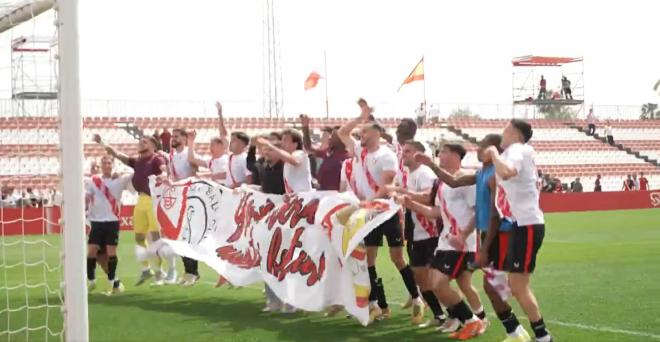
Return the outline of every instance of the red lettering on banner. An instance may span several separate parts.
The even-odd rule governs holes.
[[[304,206],[302,205],[303,199],[296,196],[287,196],[284,197],[284,202],[279,209],[268,218],[268,230],[272,230],[276,222],[277,224],[283,225],[287,222],[289,222],[289,227],[293,229],[296,227],[300,220],[305,219],[308,224],[314,224],[315,216],[319,201],[318,199],[313,199]]]
[[[331,238],[331,234],[333,226],[331,218],[335,214],[339,211],[349,206],[351,204],[345,203],[336,206],[330,210],[328,212],[324,217],[321,223],[321,225],[327,232],[328,237]]]
[[[288,249],[280,250],[282,243],[282,228],[278,227],[274,231],[268,251],[267,264],[267,272],[277,277],[278,281],[282,281],[290,273],[298,273],[302,276],[308,275],[306,286],[312,286],[319,282],[323,276],[325,269],[325,255],[321,254],[318,267],[306,252],[301,250],[296,259],[292,259],[297,249],[301,249],[302,245],[300,238],[304,231],[304,227],[296,229],[289,245]]]
[[[237,226],[236,230],[234,232],[227,240],[229,243],[237,241],[244,233],[251,236],[251,228],[253,221],[256,222],[260,221],[270,213],[275,207],[274,203],[268,199],[257,211],[254,206],[254,200],[252,199],[253,193],[247,193],[243,195],[234,215],[234,220]]]
[[[253,247],[249,247],[245,252],[237,250],[233,245],[226,245],[228,246],[223,246],[216,249],[216,253],[219,258],[228,262],[240,268],[248,269],[260,266],[261,258],[257,249]]]

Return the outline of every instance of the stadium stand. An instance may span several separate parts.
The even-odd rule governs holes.
[[[653,189],[660,185],[660,168],[652,162],[660,159],[660,122],[622,121],[612,122],[617,146],[611,146],[595,137],[588,136],[578,128],[586,126],[583,122],[571,122],[540,120],[531,120],[534,130],[534,136],[531,142],[536,150],[539,169],[564,183],[569,183],[577,177],[581,178],[585,191],[593,191],[593,183],[597,174],[602,174],[603,191],[619,191],[626,174],[645,172]],[[0,171],[1,184],[14,183],[37,189],[50,189],[57,186],[59,165],[57,158],[59,137],[57,120],[49,117],[21,117],[17,118],[0,118],[0,164],[4,166]],[[208,154],[208,141],[218,133],[217,118],[175,117],[90,117],[83,120],[86,159],[86,172],[90,161],[100,157],[104,152],[99,146],[91,142],[92,134],[97,133],[120,150],[131,154],[136,152],[136,137],[120,126],[131,122],[146,135],[153,134],[154,130],[170,129],[179,127],[198,130],[198,141],[197,152],[202,155]],[[465,166],[473,168],[479,165],[476,155],[476,143],[488,133],[500,133],[508,120],[459,119],[441,123],[434,123],[419,129],[417,139],[433,146],[449,141],[464,143],[469,152],[464,161]],[[257,118],[228,118],[226,124],[229,131],[240,130],[252,136],[296,125],[292,120]],[[344,124],[347,118],[313,119],[312,128]],[[381,119],[390,134],[394,135],[398,118]],[[128,171],[127,167],[117,161],[118,172]]]

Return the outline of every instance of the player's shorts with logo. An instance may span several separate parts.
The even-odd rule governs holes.
[[[435,251],[437,247],[438,241],[438,237],[433,237],[435,238],[431,238],[412,242],[409,242],[410,246],[411,246],[409,254],[410,260],[410,266],[415,267],[423,267],[431,265],[434,257]]]
[[[133,217],[134,232],[140,234],[145,234],[149,232],[159,232],[159,226],[155,215],[151,197],[148,195],[140,193],[136,204],[134,208]]]
[[[488,252],[488,261],[491,267],[497,270],[506,270],[506,262],[505,264],[510,238],[510,231],[498,231],[496,235],[491,244],[490,248]],[[486,236],[486,232],[481,232],[481,240],[485,242]]]
[[[364,240],[366,246],[383,246],[383,235],[387,238],[389,248],[390,247],[401,247],[405,244],[403,242],[402,229],[400,219],[400,215],[396,214],[369,233]]]
[[[117,246],[119,239],[119,228],[120,226],[119,221],[97,222],[91,221],[90,224],[91,228],[89,233],[88,242],[90,244],[101,246],[102,248],[109,245],[112,246]]]
[[[467,270],[468,263],[472,262],[474,261],[475,253],[471,252],[467,252],[450,250],[438,250],[436,252],[431,266],[450,277],[452,279],[454,279],[464,271]]]
[[[537,254],[542,245],[545,233],[545,227],[543,224],[535,225],[519,226],[515,223],[513,228],[510,232],[508,251],[506,259],[506,267],[507,271],[515,273],[533,273],[535,267]]]

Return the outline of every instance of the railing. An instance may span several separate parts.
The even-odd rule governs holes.
[[[188,101],[166,100],[162,101],[132,100],[104,100],[92,99],[82,101],[83,116],[91,117],[216,117],[215,101]],[[427,108],[430,117],[446,118],[458,110],[476,115],[483,119],[514,118],[543,119],[544,115],[534,106],[524,105],[464,103],[429,103]],[[55,116],[57,108],[55,100],[33,100],[13,101],[9,99],[0,99],[0,117],[33,116]],[[638,120],[641,112],[641,105],[593,105],[594,112],[599,120]],[[268,114],[264,114],[262,101],[223,101],[225,116],[230,117],[268,117]],[[303,112],[313,117],[325,117],[325,103],[318,101],[287,101],[283,106],[284,118],[294,118]],[[375,107],[377,116],[394,117],[414,117],[419,103],[401,102],[379,102],[370,104]],[[330,117],[352,117],[358,114],[354,100],[330,102]],[[590,106],[586,105],[579,110],[577,118],[584,119]],[[575,111],[580,107],[574,106]]]

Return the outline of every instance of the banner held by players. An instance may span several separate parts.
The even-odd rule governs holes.
[[[192,178],[169,185],[151,183],[156,214],[164,241],[178,254],[203,261],[234,285],[243,286],[264,280],[282,301],[307,311],[319,311],[331,305],[341,305],[364,325],[368,322],[368,296],[370,291],[365,249],[361,242],[370,231],[394,215],[399,208],[391,201],[375,201],[362,204],[352,195],[333,192],[313,192],[291,195],[269,195],[245,189],[233,190],[206,180]]]

